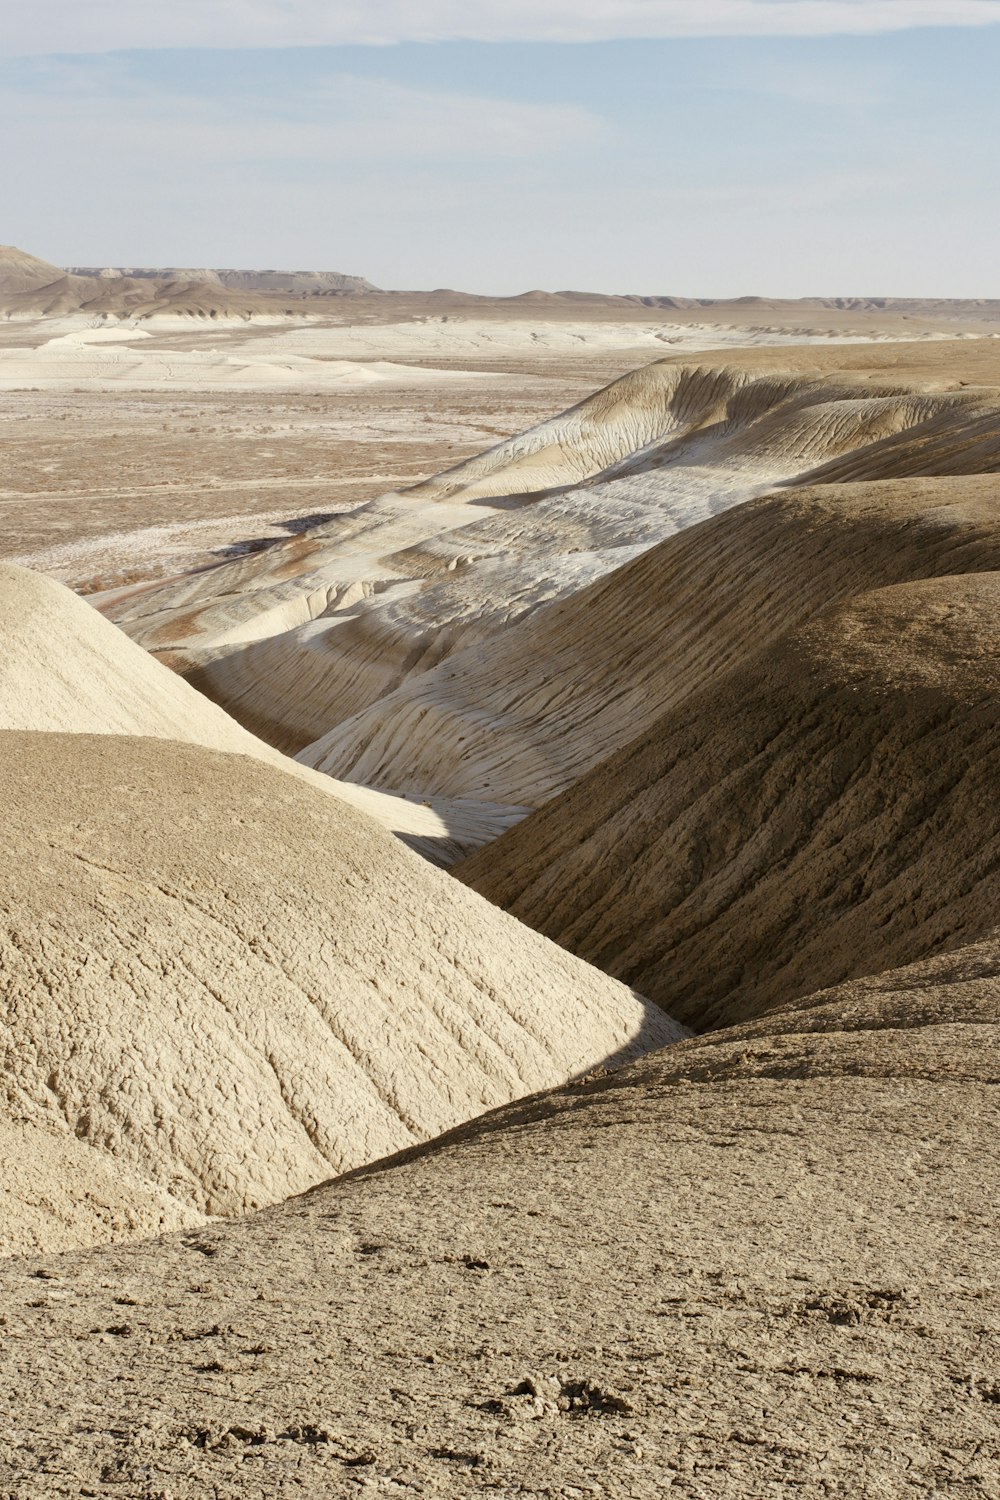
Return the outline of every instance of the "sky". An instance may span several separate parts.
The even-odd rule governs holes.
[[[348,271],[392,288],[454,287],[503,296],[538,287],[714,297],[757,295],[1000,296],[1000,0],[363,0],[42,0],[8,9],[0,40],[0,239],[58,264],[268,267]]]

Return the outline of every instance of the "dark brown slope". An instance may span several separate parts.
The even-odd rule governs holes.
[[[870,592],[824,614],[696,695],[545,807],[457,868],[468,884],[580,955],[631,983],[697,1029],[750,1019],[811,990],[928,956],[976,937],[995,921],[1000,865],[1000,572],[943,577]]]
[[[671,1048],[616,1075],[508,1107],[385,1169],[360,1174],[251,1219],[151,1243],[6,1264],[0,1283],[5,1338],[0,1349],[0,1477],[17,1500],[88,1495],[259,1500],[375,1494],[655,1497],[666,1493],[696,1500],[774,1500],[774,1496],[995,1499],[1000,1481],[997,1375],[1000,1335],[996,1258],[1000,945],[995,937],[961,954],[814,997],[808,1009]]]

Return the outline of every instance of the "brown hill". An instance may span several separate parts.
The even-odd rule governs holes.
[[[307,310],[307,296],[376,291],[362,279],[331,273],[293,273],[198,270],[116,271],[111,268],[78,268],[66,271],[10,246],[0,246],[0,317],[37,318],[82,313],[108,318],[145,318],[166,313],[203,320],[221,317],[243,318]]]
[[[47,285],[64,277],[67,273],[52,264],[10,245],[0,245],[0,292],[13,293]]]
[[[628,981],[698,1029],[749,1019],[820,987],[952,949],[988,930],[994,918],[1000,845],[1000,757],[1000,572],[934,578],[868,592],[827,611],[686,699],[621,751],[458,869],[462,878],[502,906],[600,967]]]

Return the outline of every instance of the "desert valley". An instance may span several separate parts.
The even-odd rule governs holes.
[[[982,1500],[1000,1497],[1000,1287],[997,1280],[997,1048],[1000,1024],[1000,300],[800,299],[381,291],[357,273],[57,267],[11,246],[0,251],[0,704],[5,853],[0,869],[3,1090],[0,1096],[0,1495],[35,1497],[578,1496],[753,1500],[782,1495]]]

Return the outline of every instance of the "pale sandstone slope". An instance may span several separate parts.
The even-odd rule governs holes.
[[[652,725],[663,714],[787,631],[838,601],[879,585],[944,574],[1000,569],[1000,477],[986,476],[800,487],[761,497],[671,537],[597,583],[511,627],[496,639],[451,654],[440,666],[417,677],[301,752],[299,760],[335,776],[397,791],[414,788],[439,796],[480,797],[537,807]]]
[[[132,642],[70,590],[41,574],[0,562],[0,728],[139,735],[177,740],[253,757],[276,766],[360,808],[428,858],[442,863],[496,835],[516,820],[519,810],[462,801],[411,802],[352,784],[339,784],[298,765],[250,734],[214,704]]]
[[[632,984],[696,1028],[740,1022],[821,986],[922,958],[977,937],[995,922],[1000,834],[1000,571],[923,580],[865,593],[817,617],[666,714],[628,746],[457,869],[462,880],[589,961]]]
[[[856,452],[872,453],[865,477],[891,477],[923,442],[925,431],[947,426],[959,470],[965,432],[971,453],[964,470],[978,473],[1000,463],[1000,403],[995,392],[942,387],[815,370],[719,365],[706,358],[702,363],[663,360],[633,372],[569,411],[412,490],[382,497],[284,544],[201,574],[110,594],[96,603],[136,639],[180,670],[254,732],[285,751],[297,752],[464,646],[483,646],[547,603],[570,596],[668,536],[743,501],[780,481]],[[881,446],[902,432],[906,442],[882,455]]]
[[[0,1132],[21,1142],[2,1167],[2,1249],[56,1248],[129,1233],[152,1233],[206,1214],[234,1214],[274,1201],[332,1174],[430,1136],[493,1105],[676,1038],[679,1030],[660,1011],[502,914],[409,852],[374,823],[337,799],[257,760],[146,737],[5,731],[0,734],[3,857],[0,861],[0,992],[3,1002]]]
[[[383,1493],[571,1495],[772,1500],[776,1494],[921,1500],[934,1493],[993,1500],[1000,1475],[996,1369],[1000,1332],[996,1258],[1000,946],[995,935],[975,948],[810,998],[808,1007],[661,1052],[613,1076],[513,1105],[403,1160],[323,1188],[249,1220],[146,1244],[9,1264],[0,1278],[0,1305],[7,1320],[0,1364],[0,1474],[23,1500],[108,1492],[249,1500]]]

